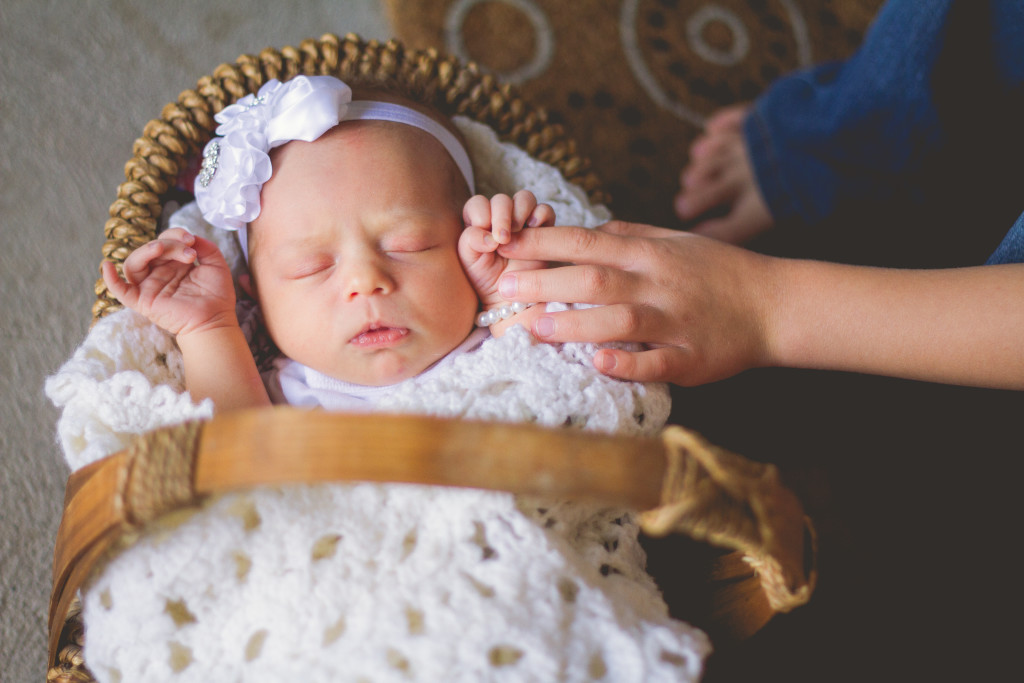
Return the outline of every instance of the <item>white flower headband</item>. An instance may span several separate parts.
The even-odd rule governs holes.
[[[455,136],[437,121],[415,110],[398,104],[376,101],[352,101],[352,89],[339,79],[328,76],[298,76],[286,82],[271,78],[256,94],[247,95],[215,115],[218,137],[212,139],[204,148],[202,168],[193,187],[197,204],[206,221],[216,227],[237,231],[244,255],[248,258],[245,226],[260,214],[260,194],[263,184],[269,180],[273,171],[269,155],[270,150],[293,140],[313,141],[342,121],[357,120],[378,120],[398,122],[424,130],[441,142],[456,163],[472,192],[474,188],[473,170],[467,152]]]

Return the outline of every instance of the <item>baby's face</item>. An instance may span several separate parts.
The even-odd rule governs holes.
[[[468,193],[444,147],[427,133],[403,124],[384,122],[346,122],[311,143],[292,141],[273,153],[274,175],[262,188],[260,216],[250,225],[250,264],[256,291],[270,334],[284,355],[336,379],[366,385],[387,385],[417,375],[459,345],[472,330],[478,299],[460,264],[455,247],[463,227],[460,211]]]

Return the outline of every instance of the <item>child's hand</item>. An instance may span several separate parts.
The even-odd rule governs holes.
[[[505,304],[497,289],[497,281],[504,272],[544,268],[545,263],[541,261],[510,260],[499,255],[497,250],[500,245],[508,244],[515,238],[515,234],[526,228],[553,226],[555,219],[554,211],[548,204],[539,204],[531,191],[521,190],[512,197],[502,194],[496,195],[489,200],[485,196],[477,195],[468,200],[464,208],[463,216],[466,227],[459,241],[458,251],[461,262],[482,303],[484,310]]]
[[[753,169],[743,132],[743,123],[749,111],[749,105],[735,105],[719,111],[708,119],[703,133],[691,145],[688,166],[682,171],[680,180],[681,188],[675,199],[676,214],[684,220],[698,222],[691,228],[693,232],[734,244],[745,242],[773,227],[774,221],[762,195]],[[721,215],[709,217],[716,209]]]
[[[124,280],[119,277],[114,265],[108,261],[102,263],[102,276],[111,293],[123,304],[143,315],[162,329],[179,336],[193,332],[238,324],[235,312],[235,296],[230,269],[216,245],[181,228],[173,228],[131,253],[123,264]]]

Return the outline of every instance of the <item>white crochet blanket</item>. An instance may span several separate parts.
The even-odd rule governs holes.
[[[83,591],[87,663],[101,683],[140,681],[686,681],[699,679],[710,645],[703,633],[669,617],[659,591],[645,571],[635,518],[630,512],[568,502],[529,500],[502,493],[409,486],[364,484],[289,487],[213,497],[202,508],[165,519],[105,564]],[[610,381],[591,368],[592,344],[535,345],[521,327],[458,358],[442,373],[404,382],[381,407],[393,411],[561,425],[606,432],[652,434],[663,426],[669,407],[666,387]],[[194,403],[184,390],[181,357],[172,339],[131,311],[118,312],[98,322],[70,360],[46,384],[47,395],[63,411],[57,429],[69,467],[76,469],[124,447],[131,435],[185,419],[212,416],[210,402]],[[460,119],[479,177],[479,191],[490,193],[528,187],[554,206],[560,222],[592,226],[608,218],[554,170],[496,139],[489,128]],[[186,210],[175,219],[201,231],[194,214]],[[220,240],[230,261],[240,259],[230,242]]]

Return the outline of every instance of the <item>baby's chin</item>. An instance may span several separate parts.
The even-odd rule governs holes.
[[[382,353],[378,357],[359,359],[353,368],[325,373],[342,381],[365,386],[389,386],[417,376],[430,367],[437,359],[418,358],[414,359],[409,359],[401,357],[396,354]]]
[[[293,359],[339,381],[365,386],[376,387],[393,385],[420,375],[459,347],[467,337],[455,336],[444,339],[435,338],[428,341],[421,335],[412,333],[397,341],[386,339],[370,339],[360,344],[347,343],[338,351],[338,356],[305,360],[297,355],[289,355]]]

